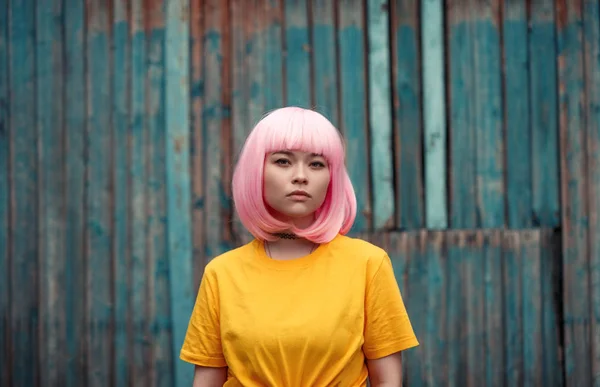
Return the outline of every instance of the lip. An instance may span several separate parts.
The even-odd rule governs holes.
[[[311,197],[306,191],[300,190],[296,190],[287,195],[289,196],[300,197],[306,197],[310,198]]]

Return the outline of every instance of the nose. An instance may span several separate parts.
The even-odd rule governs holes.
[[[292,183],[295,184],[307,184],[308,180],[304,166],[300,165],[297,165],[294,171],[294,173]]]

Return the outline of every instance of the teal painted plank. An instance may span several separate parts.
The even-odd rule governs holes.
[[[484,261],[484,275],[485,281],[483,293],[485,300],[485,330],[486,332],[483,344],[485,348],[484,360],[485,377],[485,381],[484,385],[492,387],[500,387],[505,386],[504,347],[503,337],[504,325],[504,312],[500,306],[504,304],[503,293],[502,261],[501,236],[501,230],[490,230],[483,233],[483,239],[482,258]]]
[[[37,136],[39,143],[38,157],[39,167],[39,230],[40,268],[39,274],[40,286],[39,310],[40,314],[40,376],[44,385],[65,385],[64,358],[56,355],[64,352],[65,340],[65,318],[63,301],[66,296],[61,278],[63,277],[65,261],[64,249],[63,218],[64,208],[63,193],[64,171],[61,167],[64,152],[62,138],[63,115],[62,92],[63,65],[61,32],[62,8],[60,2],[37,3],[36,12],[36,70]]]
[[[169,387],[174,385],[173,368],[174,359],[171,350],[172,330],[169,294],[169,265],[167,253],[166,224],[166,191],[165,187],[166,167],[165,151],[164,60],[165,41],[164,26],[164,12],[162,3],[158,2],[151,7],[144,8],[147,31],[147,65],[146,69],[147,83],[146,95],[147,103],[147,114],[146,118],[148,147],[146,153],[147,171],[148,241],[149,290],[150,304],[150,313],[153,366],[150,384],[160,387]]]
[[[470,19],[471,7],[465,2],[460,2],[450,7],[447,16],[449,51],[448,50],[450,94],[449,108],[450,166],[450,228],[475,228],[478,224],[475,204],[477,203],[476,190],[476,142],[473,117],[475,113],[473,103],[475,96],[472,76],[473,70],[473,45],[471,29],[473,23]]]
[[[481,231],[464,231],[466,242],[463,251],[465,265],[462,279],[466,284],[465,288],[466,297],[463,299],[466,304],[466,324],[467,366],[466,370],[467,374],[467,386],[482,386],[485,375],[485,369],[483,360],[485,357],[485,349],[482,343],[484,339],[486,331],[485,326],[485,302],[483,289],[485,284],[484,277],[484,261],[481,256],[481,252],[483,243],[483,237]]]
[[[523,386],[541,386],[543,381],[542,373],[543,371],[543,330],[539,328],[542,326],[542,306],[541,302],[542,290],[541,282],[540,241],[540,232],[527,230],[521,233],[520,259],[522,267],[522,305],[523,355]]]
[[[590,296],[591,352],[591,379],[594,386],[600,386],[600,221],[599,217],[600,213],[600,22],[600,11],[598,2],[586,1],[583,7],[583,34],[585,81],[585,113],[587,156],[587,177],[588,197],[589,227],[588,232],[589,244]]]
[[[128,11],[125,2],[113,2],[113,11],[112,28],[113,62],[112,85],[113,90],[111,123],[113,130],[111,147],[113,152],[113,230],[112,234],[114,258],[113,276],[114,298],[114,356],[112,360],[112,365],[114,374],[113,379],[116,386],[126,386],[129,382],[130,345],[128,339],[128,326],[130,319],[130,288],[128,266],[129,268],[129,236],[128,232],[129,212],[128,146],[129,142],[128,124],[129,106],[128,98],[130,86],[129,81],[129,54],[130,50],[129,25],[127,18]]]
[[[578,5],[569,1],[559,0],[557,4],[557,46],[558,56],[560,148],[561,172],[563,206],[562,210],[563,254],[564,355],[566,384],[570,386],[591,385],[591,363],[590,310],[588,244],[588,209],[586,205],[585,160],[585,151],[586,143],[584,125],[585,120],[583,103],[584,85],[584,68],[582,54],[582,19],[581,10]]]
[[[501,76],[501,58],[500,37],[497,16],[499,12],[499,0],[478,3],[474,7],[476,13],[473,20],[473,52],[474,98],[471,102],[475,109],[475,120],[472,127],[476,140],[476,156],[477,212],[478,218],[477,226],[487,228],[502,228],[505,224],[505,191],[504,182],[503,123]]]
[[[337,72],[337,56],[336,47],[334,5],[331,1],[325,0],[313,0],[311,3],[312,31],[313,40],[312,49],[313,83],[314,103],[314,108],[326,117],[337,127],[339,122],[339,110]]]
[[[532,150],[530,121],[528,29],[527,8],[525,0],[505,2],[503,15],[505,83],[506,153],[506,182],[507,222],[509,228],[518,229],[528,228],[533,225],[532,190]]]
[[[527,279],[523,278],[521,259],[519,252],[520,248],[519,233],[516,231],[505,231],[502,242],[503,248],[504,280],[504,312],[505,340],[504,344],[505,372],[505,381],[506,385],[514,386],[523,384],[523,342],[524,338],[522,329],[523,313],[523,294],[522,283]]]
[[[406,289],[404,295],[406,307],[408,313],[416,336],[425,340],[428,334],[427,330],[428,298],[430,289],[428,287],[429,270],[428,260],[425,252],[426,234],[423,230],[422,232],[412,233],[407,238],[404,252],[407,260],[406,267],[407,278],[406,279]],[[403,358],[407,371],[405,378],[406,384],[412,386],[422,386],[426,385],[426,360],[429,348],[426,345],[415,349],[410,355]]]
[[[9,108],[11,143],[10,161],[12,182],[10,199],[12,207],[11,216],[12,241],[10,255],[15,258],[10,271],[11,317],[10,328],[11,344],[10,349],[13,383],[17,385],[34,386],[40,375],[39,359],[40,345],[38,330],[39,319],[38,304],[38,292],[40,268],[38,266],[39,248],[38,243],[34,243],[39,230],[39,221],[37,205],[39,191],[37,161],[37,139],[35,104],[35,43],[34,39],[35,21],[35,2],[31,1],[10,2],[9,9],[9,83],[10,101]]]
[[[467,301],[466,287],[463,280],[465,277],[467,265],[464,255],[465,238],[463,232],[459,231],[450,231],[446,233],[447,252],[446,271],[448,280],[446,289],[447,309],[446,329],[447,333],[447,374],[448,386],[453,387],[462,387],[467,385],[467,341],[465,325],[465,319],[467,308]]]
[[[255,21],[259,24],[249,31],[247,44],[254,49],[248,53],[250,58],[254,59],[253,64],[257,70],[247,67],[248,71],[252,72],[256,71],[263,74],[249,75],[254,81],[247,90],[251,100],[258,109],[264,102],[263,110],[268,111],[282,107],[284,99],[283,56],[282,21],[284,17],[282,0],[262,0],[257,3],[265,10],[256,14]],[[251,113],[250,121],[245,128],[247,133],[260,117]],[[262,76],[263,84],[253,83],[259,81]],[[255,113],[263,114],[259,110]]]
[[[367,130],[365,77],[366,71],[364,58],[365,48],[363,42],[364,31],[362,2],[355,0],[341,0],[339,4],[338,12],[339,24],[338,39],[340,62],[341,123],[342,132],[346,138],[347,166],[357,199],[357,215],[352,231],[365,231],[371,228],[371,211],[369,185],[369,169],[365,160],[369,160],[367,145]]]
[[[311,108],[311,94],[310,87],[311,83],[310,68],[310,48],[307,9],[306,0],[285,0],[284,13],[285,11],[285,41],[286,53],[285,57],[286,81],[285,87],[286,93],[286,105],[291,106],[300,106],[306,108]]]
[[[9,230],[10,212],[9,196],[10,192],[9,170],[10,122],[9,114],[8,65],[8,0],[0,0],[0,131],[0,274],[0,311],[0,333],[8,332],[10,328],[10,284],[9,267],[11,267],[9,242],[12,238]],[[8,366],[9,359],[10,337],[5,334],[0,334],[0,359],[0,385],[12,386],[11,370]]]
[[[224,40],[225,36],[225,30],[220,22],[224,11],[219,5],[218,0],[208,2],[205,9],[205,34],[204,57],[205,71],[204,86],[203,127],[203,155],[207,161],[204,166],[205,186],[205,223],[204,228],[206,236],[206,255],[210,259],[225,252],[231,247],[228,243],[225,230],[228,223],[229,199],[226,193],[226,187],[222,180],[225,173],[224,168],[228,155],[228,149],[225,148],[226,138],[229,134],[225,127],[225,120],[229,119],[230,112],[227,107],[223,105],[223,94],[227,87],[224,83],[227,75],[226,62],[222,59],[227,49],[227,44]]]
[[[389,26],[388,11],[385,0],[367,0],[367,9],[368,60],[369,108],[369,122],[371,165],[370,169],[373,200],[373,225],[374,229],[393,228],[395,221],[394,188],[394,173],[392,141],[392,110],[390,96],[391,89],[389,44]]]
[[[440,0],[426,0],[421,3],[421,45],[423,96],[423,120],[425,159],[425,223],[427,228],[434,229],[446,229],[448,224],[447,210],[446,131],[446,109],[444,34],[444,2]]]
[[[441,370],[440,364],[447,364],[447,345],[446,326],[440,322],[445,321],[448,313],[447,307],[448,303],[446,289],[448,278],[446,274],[446,262],[444,240],[444,233],[440,231],[429,232],[423,238],[423,242],[426,256],[425,257],[427,268],[427,312],[425,316],[426,333],[418,339],[423,341],[425,354],[424,363],[424,374],[427,386],[446,385],[448,381],[446,373]]]
[[[97,3],[90,2],[87,10],[88,26],[86,47],[87,65],[88,107],[94,107],[87,110],[87,131],[88,149],[86,184],[88,189],[86,207],[87,237],[86,246],[88,251],[87,272],[88,344],[87,348],[89,359],[94,359],[88,363],[88,386],[105,386],[110,383],[111,377],[112,347],[112,336],[110,326],[113,314],[111,291],[112,282],[111,269],[111,219],[110,212],[111,204],[110,193],[111,163],[109,158],[111,133],[110,120],[110,71],[109,10]]]
[[[184,338],[196,293],[192,290],[192,261],[191,223],[189,207],[191,202],[189,138],[189,105],[183,101],[189,101],[189,37],[187,4],[180,0],[174,0],[166,3],[165,28],[165,68],[165,97],[166,165],[167,233],[168,246],[171,314],[173,324],[172,351],[173,359],[177,359]],[[192,385],[192,366],[175,360],[174,384],[178,386]]]
[[[541,296],[542,304],[543,355],[543,386],[555,386],[559,387],[563,386],[563,380],[564,368],[561,359],[561,347],[559,344],[561,340],[561,325],[559,322],[561,318],[560,312],[561,296],[559,287],[560,281],[560,268],[561,264],[560,255],[560,233],[552,229],[547,229],[542,233],[541,250],[541,280],[542,292]]]
[[[530,3],[529,44],[530,66],[529,70],[531,103],[530,107],[532,154],[532,188],[533,226],[556,227],[560,224],[560,180],[558,138],[557,86],[556,36],[554,20],[554,2],[534,2]]]
[[[147,210],[146,193],[147,183],[146,168],[147,130],[145,113],[146,99],[146,44],[145,23],[143,11],[144,3],[140,0],[130,2],[131,65],[130,72],[129,152],[130,212],[130,271],[131,285],[130,289],[131,301],[131,355],[129,362],[131,369],[131,382],[135,385],[148,385],[150,360],[147,356],[148,318],[146,311],[149,301],[147,287],[147,252],[146,248],[147,238]]]
[[[191,139],[192,143],[190,156],[192,161],[192,191],[193,253],[193,262],[197,262],[194,268],[193,289],[197,289],[201,279],[203,270],[207,260],[205,242],[205,212],[204,200],[205,196],[204,185],[204,133],[203,129],[204,77],[204,16],[203,1],[195,0],[190,3],[191,8],[190,29],[190,52],[191,56],[190,77],[191,84],[190,88],[191,124]]]
[[[424,215],[424,201],[422,153],[423,145],[422,138],[421,107],[420,52],[418,14],[419,4],[418,0],[404,0],[397,2],[392,2],[391,25],[392,31],[393,86],[394,116],[394,149],[396,166],[396,226],[400,229],[417,229],[425,226]]]
[[[64,154],[66,169],[65,194],[66,215],[65,232],[66,238],[65,257],[79,257],[79,259],[67,259],[65,269],[66,343],[65,359],[66,365],[66,387],[78,387],[87,384],[86,370],[87,360],[87,352],[85,348],[87,326],[85,307],[86,300],[85,293],[87,252],[84,247],[85,233],[85,198],[86,194],[85,175],[85,130],[86,122],[85,63],[82,59],[85,55],[84,45],[85,37],[85,2],[70,0],[65,2],[65,23],[64,27],[65,47],[65,64],[69,71],[65,72],[65,141],[69,151]]]

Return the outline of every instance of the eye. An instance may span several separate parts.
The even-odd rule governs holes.
[[[290,164],[289,160],[288,160],[284,158],[280,158],[275,160],[275,164],[282,165],[288,165]]]
[[[310,166],[314,168],[325,168],[326,166],[323,162],[319,161],[314,161],[310,163]]]

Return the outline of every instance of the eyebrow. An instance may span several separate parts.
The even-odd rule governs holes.
[[[283,154],[291,157],[292,156],[294,155],[292,151],[286,150],[283,150],[279,151],[273,152],[273,154]],[[310,156],[313,157],[323,157],[323,155],[322,154],[314,153],[310,153]]]

